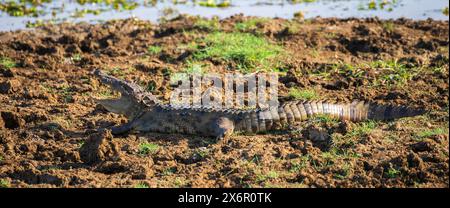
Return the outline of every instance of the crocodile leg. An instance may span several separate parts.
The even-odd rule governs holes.
[[[112,127],[111,132],[112,134],[117,135],[124,134],[131,131],[132,130],[134,126],[134,122],[132,121],[129,122],[118,126],[116,126]]]
[[[212,135],[214,137],[218,140],[226,139],[228,137],[233,133],[234,129],[234,122],[228,118],[226,117],[221,117],[216,120],[216,121],[212,123],[213,130]]]

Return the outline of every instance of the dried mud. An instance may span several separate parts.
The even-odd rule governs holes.
[[[331,152],[332,134],[345,135],[359,126],[348,122],[331,123],[310,121],[298,126],[296,130],[255,135],[233,135],[228,141],[215,141],[208,137],[148,133],[112,136],[108,130],[98,130],[126,122],[124,117],[110,113],[95,103],[92,97],[108,92],[107,87],[100,84],[90,73],[96,68],[112,71],[115,75],[141,84],[154,86],[154,93],[161,99],[168,99],[169,86],[167,72],[179,71],[186,66],[185,60],[193,53],[182,46],[208,34],[212,30],[195,26],[195,17],[182,17],[159,25],[143,21],[129,19],[94,25],[83,23],[46,26],[30,30],[0,33],[0,57],[8,57],[17,64],[13,68],[1,67],[0,72],[0,177],[3,186],[14,187],[449,187],[449,141],[448,132],[419,137],[420,131],[448,127],[448,21],[415,21],[404,19],[392,21],[393,29],[386,30],[386,21],[375,19],[317,19],[296,22],[298,30],[286,26],[289,20],[273,19],[257,25],[256,29],[248,32],[262,36],[271,42],[281,45],[289,55],[281,59],[288,72],[280,78],[281,96],[286,96],[288,87],[310,88],[315,90],[321,98],[345,101],[356,99],[372,100],[383,103],[392,103],[425,108],[430,114],[389,122],[381,122],[369,133],[356,136],[352,144],[340,146],[339,153]],[[329,68],[337,63],[355,64],[394,59],[414,67],[423,67],[431,72],[423,73],[402,85],[371,87],[370,82],[377,72],[369,68],[365,77],[355,77],[344,74],[334,74],[329,81],[313,76],[312,72]],[[220,30],[232,32],[235,24],[249,18],[237,15],[220,21]],[[226,63],[205,61],[210,72],[226,72],[230,67]],[[147,155],[140,153],[139,146],[144,141],[157,144],[159,148]],[[162,46],[161,54],[153,55],[147,53],[147,48],[152,45]],[[442,68],[438,73],[434,68]]]

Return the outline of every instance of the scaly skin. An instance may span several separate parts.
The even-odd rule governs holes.
[[[291,101],[285,102],[277,107],[272,107],[265,109],[242,110],[238,109],[218,109],[202,107],[175,107],[168,104],[163,104],[152,94],[141,89],[138,85],[126,82],[105,74],[98,70],[93,73],[98,76],[103,83],[110,85],[114,89],[121,92],[122,98],[114,100],[99,100],[97,101],[110,111],[122,114],[128,117],[131,121],[121,126],[115,127],[111,130],[113,134],[122,134],[130,131],[151,132],[175,133],[201,135],[215,137],[220,139],[229,136],[236,130],[243,132],[252,133],[264,132],[270,130],[279,129],[285,126],[306,120],[316,115],[327,115],[344,120],[348,120],[356,122],[369,119],[376,120],[390,120],[399,118],[419,115],[425,112],[423,111],[401,106],[381,105],[364,102],[355,101],[351,103],[336,103],[325,101]]]

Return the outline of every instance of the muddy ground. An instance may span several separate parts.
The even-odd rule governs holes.
[[[167,100],[170,87],[168,82],[170,73],[185,69],[194,51],[185,45],[195,42],[202,46],[201,39],[214,31],[235,32],[237,24],[253,18],[238,15],[222,20],[217,24],[198,24],[198,18],[185,16],[157,25],[138,20],[120,20],[94,25],[85,23],[50,25],[30,30],[0,33],[0,57],[2,61],[0,72],[0,178],[2,187],[449,187],[449,108],[448,99],[449,75],[448,60],[449,28],[448,21],[415,21],[404,19],[385,21],[374,19],[327,19],[299,20],[267,19],[241,32],[251,33],[283,48],[286,53],[278,59],[284,71],[280,77],[280,97],[286,97],[292,87],[313,90],[319,98],[341,101],[359,99],[424,108],[429,112],[425,115],[393,121],[356,123],[322,119],[314,119],[289,130],[258,135],[233,135],[228,141],[216,141],[211,138],[195,136],[146,133],[112,136],[109,131],[98,131],[127,121],[124,117],[110,113],[94,102],[93,97],[114,95],[91,74],[93,69],[100,68],[122,78],[135,81],[145,86],[161,99]],[[222,73],[234,68],[234,63],[207,59],[201,61],[207,71]],[[406,73],[394,73],[386,77],[384,65],[365,64],[396,60]],[[149,53],[148,47],[159,45],[162,49]],[[346,65],[356,66],[350,70],[339,70]]]

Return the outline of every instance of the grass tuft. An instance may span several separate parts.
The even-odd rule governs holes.
[[[158,46],[149,46],[147,50],[150,55],[156,55],[160,53],[162,51],[162,47]]]
[[[9,188],[10,186],[9,180],[8,182],[6,179],[1,179],[0,182],[0,188]]]
[[[159,148],[159,145],[152,143],[144,142],[139,145],[139,154],[142,155],[146,155],[153,154],[157,152]]]
[[[210,31],[215,31],[219,30],[220,27],[219,20],[218,18],[213,18],[209,19],[199,18],[199,20],[198,18],[194,24],[194,27],[198,28],[198,29]]]
[[[9,58],[5,57],[0,57],[0,65],[1,65],[7,69],[8,69],[12,68],[16,66],[16,63]]]
[[[385,176],[388,178],[395,178],[399,176],[401,172],[398,170],[394,168],[389,168],[388,171],[385,172]]]
[[[204,40],[207,45],[205,48],[201,49],[194,53],[194,60],[204,60],[208,59],[224,61],[235,64],[240,71],[246,73],[260,70],[265,71],[273,71],[277,66],[275,60],[282,51],[282,47],[270,43],[262,37],[258,37],[247,33],[232,33],[217,32],[207,35]]]
[[[394,60],[395,61],[376,61],[369,64],[372,67],[384,72],[382,76],[376,80],[375,81],[375,86],[382,85],[389,85],[387,86],[396,85],[401,85],[405,84],[419,74],[420,70],[419,68],[409,68],[405,65],[398,62]]]
[[[143,183],[139,183],[135,185],[134,188],[149,188],[149,186],[147,184]]]
[[[266,174],[256,174],[256,180],[257,182],[261,182],[265,181],[269,179],[274,179],[279,177],[279,174],[275,171],[270,171]]]
[[[290,164],[289,172],[293,173],[297,173],[301,170],[307,167],[311,159],[309,155],[303,155],[305,156],[301,156],[298,160],[292,160]]]
[[[395,24],[391,21],[385,21],[387,22],[383,22],[382,25],[383,29],[388,32],[393,32],[395,29]]]
[[[290,88],[288,95],[293,98],[297,99],[308,100],[312,100],[318,97],[318,96],[314,90],[306,89],[300,90],[302,89],[294,88]]]
[[[374,121],[365,121],[367,122],[360,123],[354,128],[348,132],[344,135],[337,134],[333,134],[333,146],[337,148],[354,146],[360,138],[367,136],[371,132],[379,125]]]
[[[231,1],[227,0],[201,0],[196,3],[200,6],[207,7],[227,7],[231,6]]]
[[[264,24],[264,23],[269,21],[271,19],[265,18],[252,18],[236,24],[235,25],[235,30],[239,31],[240,32],[247,32],[257,30],[259,25]]]
[[[422,138],[426,138],[431,137],[437,135],[449,134],[448,133],[448,129],[438,128],[434,128],[436,129],[433,129],[422,131],[417,134],[417,137]]]
[[[449,16],[449,7],[445,7],[442,11],[442,12],[445,16]]]

